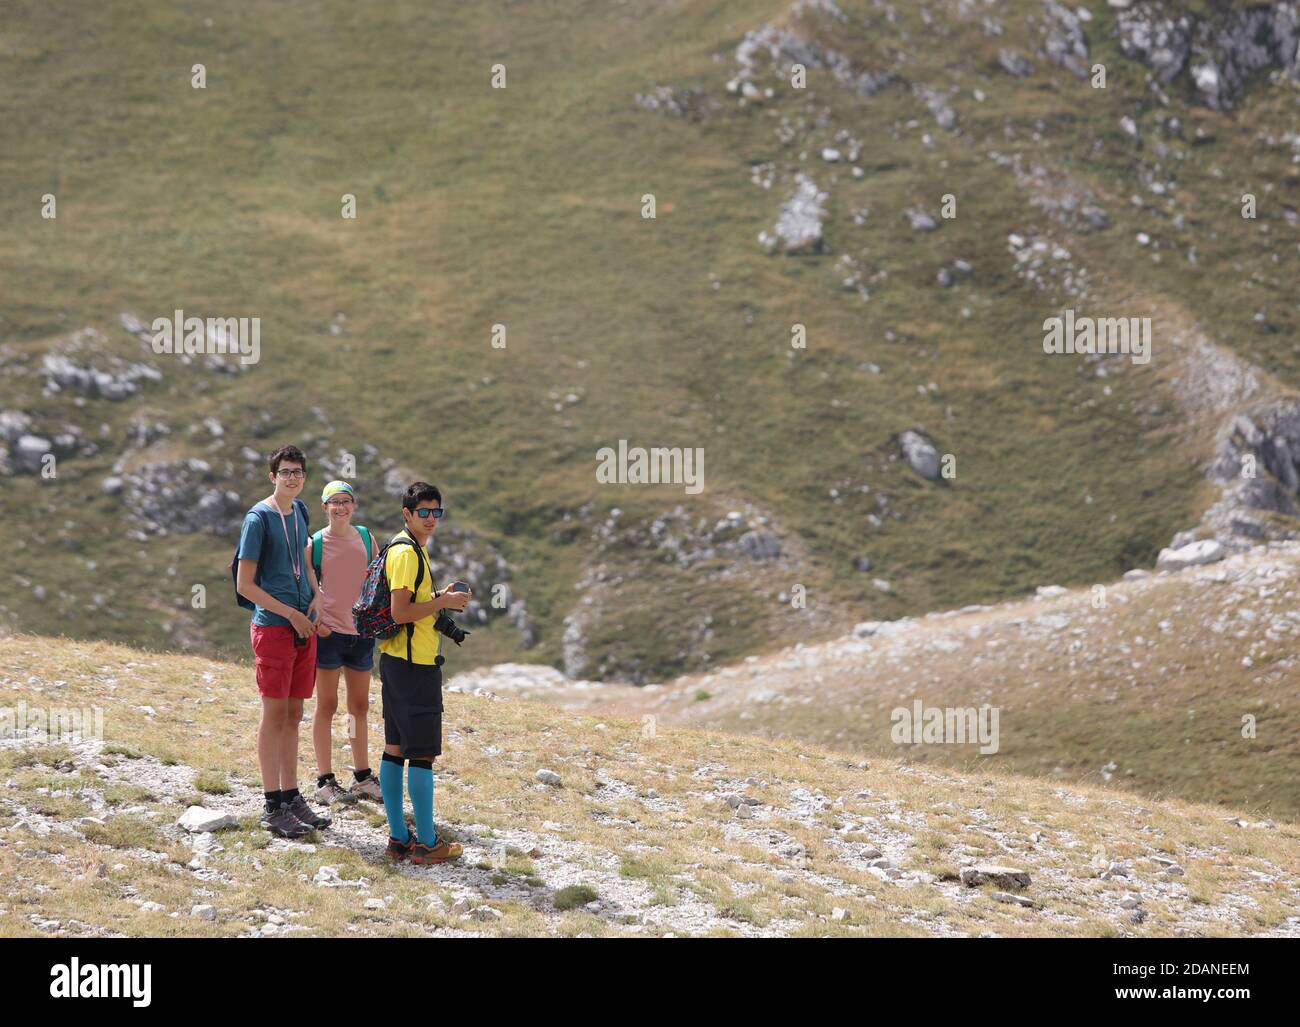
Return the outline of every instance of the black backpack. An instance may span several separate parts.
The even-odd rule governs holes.
[[[270,530],[270,523],[267,519],[271,511],[263,502],[259,502],[252,510],[263,522],[264,538],[262,550],[259,554],[254,580],[254,584],[261,585],[262,559],[265,552],[265,536]],[[237,585],[239,556],[237,543],[230,567],[232,580],[236,601],[239,607],[250,610],[256,610],[256,604],[239,593]],[[306,503],[296,497],[293,501],[295,512],[300,508],[309,530],[309,513]]]

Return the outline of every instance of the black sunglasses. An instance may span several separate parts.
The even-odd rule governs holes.
[[[441,519],[445,512],[442,508],[418,508],[412,512],[422,520],[426,520],[431,516],[435,519]]]

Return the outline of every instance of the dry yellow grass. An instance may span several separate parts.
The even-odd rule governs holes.
[[[1046,775],[1060,782],[1102,784],[1144,795],[1217,802],[1258,819],[1300,816],[1300,709],[1295,700],[1299,669],[1300,543],[1278,543],[1195,568],[964,611],[950,611],[885,626],[872,634],[797,647],[669,681],[657,688],[523,684],[518,693],[590,713],[656,716],[658,723],[798,739],[868,758],[892,756],[964,769],[993,764],[1006,773]],[[995,756],[980,755],[976,745],[898,745],[891,736],[892,712],[918,700],[926,707],[978,708],[987,704],[999,710],[999,746]],[[501,690],[529,678],[508,667],[473,671],[459,680]]]
[[[1178,802],[1150,803],[1113,791],[998,775],[967,775],[875,759],[869,765],[811,745],[660,726],[656,737],[643,737],[640,721],[567,712],[541,703],[449,692],[436,796],[438,823],[467,846],[461,863],[432,868],[390,867],[381,856],[387,832],[381,809],[366,805],[337,814],[335,826],[302,843],[272,839],[256,825],[259,796],[253,742],[258,707],[249,667],[195,658],[149,654],[107,644],[21,636],[0,640],[0,706],[102,706],[106,739],[55,745],[36,739],[0,739],[0,879],[0,932],[6,934],[238,935],[263,930],[321,935],[508,934],[946,935],[1247,934],[1300,932],[1300,831],[1289,822],[1270,829],[1231,826],[1220,809]],[[963,864],[978,860],[1010,864],[1029,872],[1031,909],[991,900],[990,887],[967,888],[954,878]],[[222,848],[199,860],[175,822],[189,798],[202,794],[206,806],[238,814],[240,826],[213,836]],[[555,894],[579,885],[593,889],[600,906],[556,909]],[[312,883],[323,865],[364,887],[325,887]],[[199,793],[195,775],[228,781],[229,794]],[[1119,900],[1141,892],[1146,919],[1137,924]],[[728,794],[755,799],[745,820],[724,800]],[[560,787],[542,786],[533,775],[544,766],[562,774]],[[1152,856],[1172,857],[1186,870],[1180,877],[1163,872]],[[216,906],[215,921],[189,915],[196,903]],[[310,782],[310,745],[304,728],[302,782]],[[867,867],[873,849],[893,866]]]

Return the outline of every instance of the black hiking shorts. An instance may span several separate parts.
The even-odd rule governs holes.
[[[385,743],[399,746],[405,759],[430,759],[441,754],[443,700],[441,667],[431,664],[415,664],[384,652],[380,657],[381,693]]]

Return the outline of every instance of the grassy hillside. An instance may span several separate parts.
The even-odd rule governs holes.
[[[342,811],[332,827],[300,843],[273,839],[256,827],[259,796],[253,745],[257,700],[246,668],[193,657],[163,656],[108,644],[23,636],[0,640],[5,708],[100,708],[105,737],[57,741],[26,733],[0,737],[0,934],[87,936],[426,935],[1170,936],[1288,935],[1300,933],[1296,824],[1227,824],[1221,808],[986,772],[964,773],[844,755],[814,746],[661,725],[649,738],[638,720],[568,713],[540,703],[449,692],[436,794],[438,828],[466,846],[461,862],[425,868],[384,864],[385,819],[374,805]],[[187,835],[175,822],[190,804],[233,815],[235,826],[206,835]],[[962,872],[991,861],[1028,874],[1028,884],[963,883]],[[535,780],[541,767],[561,775],[558,787]]]
[[[42,436],[74,423],[93,444],[60,461],[57,479],[21,473],[4,480],[0,542],[7,554],[1,615],[16,629],[232,655],[246,646],[246,627],[228,598],[229,516],[196,530],[140,537],[126,500],[100,491],[118,460],[127,471],[193,457],[210,462],[209,483],[235,492],[235,514],[266,492],[261,468],[238,454],[296,440],[317,462],[341,449],[358,456],[362,521],[396,528],[381,462],[441,485],[455,524],[501,553],[538,629],[535,649],[503,623],[475,634],[461,662],[562,661],[565,617],[594,595],[579,631],[588,675],[646,681],[844,631],[854,623],[1015,596],[1047,581],[1084,585],[1143,564],[1205,508],[1206,426],[1190,424],[1164,386],[1177,355],[1159,340],[1189,324],[1285,385],[1300,382],[1295,233],[1281,206],[1297,204],[1295,88],[1260,79],[1232,112],[1213,112],[1172,87],[1168,110],[1151,99],[1142,67],[1119,53],[1110,7],[1093,4],[1087,45],[1110,72],[1104,91],[1041,59],[1042,4],[1000,5],[997,34],[962,4],[839,3],[848,22],[772,0],[677,4],[390,3],[377,10],[333,0],[256,4],[239,15],[199,3],[126,5],[11,2],[0,52],[0,408],[27,412]],[[806,90],[743,106],[728,90],[738,42],[763,24],[786,25],[896,83],[864,98],[814,67]],[[151,354],[119,324],[124,313],[147,322],[178,307],[197,315],[261,317],[262,362],[229,376]],[[1153,363],[1147,369],[1042,355],[1042,321],[1070,303],[1103,317],[1160,312]],[[766,518],[783,551],[771,564],[720,548],[687,567],[644,541],[655,519],[676,507],[708,525],[747,505]],[[144,361],[163,375],[122,402],[45,391],[40,361],[85,327],[96,328],[83,361]],[[635,445],[704,447],[706,491],[596,484],[596,451],[623,438]],[[822,254],[766,255],[756,237],[771,227],[799,169],[828,192]],[[1086,273],[1087,297],[1071,298],[1059,273],[1044,288],[1019,275],[1009,234],[1065,247],[1075,283]],[[894,434],[918,425],[958,461],[955,480],[925,483],[899,460]],[[1095,197],[1110,219],[1102,232],[1068,227],[1042,199],[1059,186]],[[698,101],[686,117],[643,109],[634,98],[662,83]],[[818,156],[842,132],[860,143],[860,178]],[[957,196],[957,218],[914,232],[904,211],[938,212],[944,193]],[[1034,75],[1019,80],[997,66],[1004,47],[1033,56]],[[927,107],[924,90],[942,92],[957,121],[945,130]],[[793,613],[780,596],[797,583],[808,589],[808,609]],[[935,275],[960,258],[973,268],[943,289]],[[1240,218],[1241,192],[1259,193],[1259,220]],[[807,325],[808,349],[790,349],[794,323]],[[57,196],[57,220],[40,218],[43,194]],[[357,197],[357,220],[339,217],[344,193]],[[506,65],[507,89],[489,88],[494,63]],[[657,219],[640,217],[643,193],[657,197]],[[508,326],[507,348],[491,348],[494,323]],[[207,89],[190,88],[194,64],[206,65]],[[1181,118],[1180,137],[1161,135],[1168,114]],[[1157,173],[1156,139],[1172,151]],[[1141,142],[1119,127],[1133,116]]]

